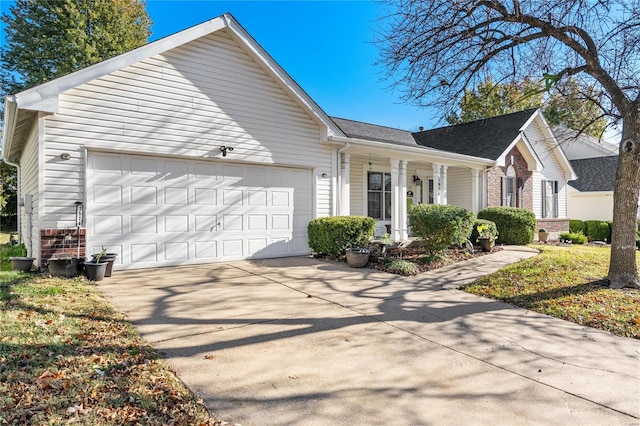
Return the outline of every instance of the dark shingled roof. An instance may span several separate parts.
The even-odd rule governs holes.
[[[412,134],[419,145],[455,153],[495,160],[505,151],[518,135],[521,128],[528,119],[532,116],[536,109],[531,109],[523,111],[456,125],[419,132]]]
[[[413,137],[411,132],[403,130],[345,119],[330,117],[334,122],[348,137],[389,143],[408,146],[419,147]]]
[[[579,179],[571,182],[570,180],[569,185],[579,191],[583,192],[606,191],[613,191],[614,189],[617,168],[618,156],[609,156],[575,160],[569,161]]]

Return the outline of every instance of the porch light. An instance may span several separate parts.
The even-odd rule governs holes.
[[[419,176],[415,175],[413,175],[413,182],[416,183],[420,182],[421,180]]]

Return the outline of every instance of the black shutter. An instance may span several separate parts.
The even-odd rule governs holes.
[[[548,181],[542,180],[542,218],[546,218],[547,217],[546,212],[547,208],[546,201],[546,182]]]

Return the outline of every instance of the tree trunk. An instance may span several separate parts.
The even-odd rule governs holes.
[[[615,182],[613,222],[610,262],[608,277],[610,287],[617,289],[627,287],[640,288],[640,282],[636,262],[636,247],[635,242],[637,227],[637,216],[640,187],[640,117],[636,111],[624,117],[623,123],[622,140],[619,152],[618,168]]]

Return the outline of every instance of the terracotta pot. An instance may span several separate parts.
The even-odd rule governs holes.
[[[539,241],[542,242],[547,242],[548,238],[548,232],[540,232],[538,233]]]

